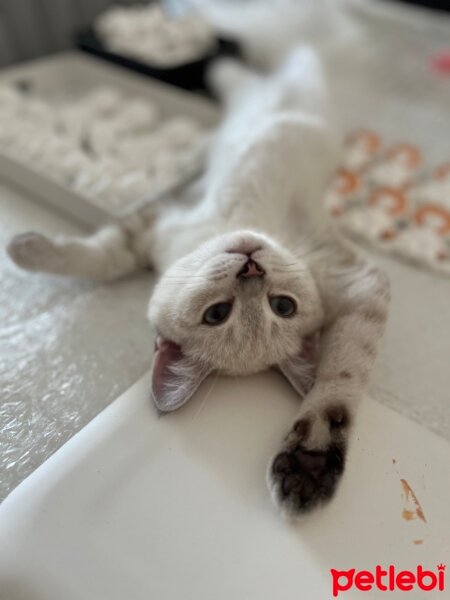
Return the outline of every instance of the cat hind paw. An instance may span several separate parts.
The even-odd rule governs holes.
[[[14,263],[25,270],[34,271],[45,270],[53,266],[58,260],[57,252],[53,242],[41,234],[33,232],[16,235],[9,243],[7,247],[8,254]]]

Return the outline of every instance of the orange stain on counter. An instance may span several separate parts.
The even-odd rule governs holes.
[[[427,522],[421,505],[416,495],[409,484],[405,479],[401,479],[402,488],[406,503],[412,501],[415,506],[415,510],[404,509],[402,515],[405,520],[412,520],[417,517],[421,520],[426,523]]]

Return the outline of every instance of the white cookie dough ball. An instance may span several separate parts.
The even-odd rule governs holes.
[[[99,156],[103,156],[113,152],[116,144],[116,140],[118,135],[117,128],[111,121],[102,119],[92,122],[86,129],[86,135],[93,152]]]
[[[139,169],[133,171],[129,171],[120,176],[116,181],[117,189],[129,190],[135,188],[135,186],[139,185],[146,180],[145,172]]]
[[[135,57],[142,61],[166,68],[192,61],[204,54],[214,44],[215,36],[212,27],[202,18],[196,15],[178,18],[173,18],[164,11],[160,5],[155,4],[150,6],[136,6],[123,9],[110,9],[99,18],[96,23],[96,28],[106,45],[114,51]]]
[[[125,138],[116,148],[116,155],[123,164],[132,167],[144,167],[148,160],[148,156],[153,154],[153,149],[149,144],[149,140],[146,138],[141,139],[129,138]]]
[[[111,178],[112,181],[115,181],[130,170],[129,167],[115,157],[113,156],[104,156],[106,157],[101,157],[97,160],[98,170],[99,174],[106,175]]]
[[[59,130],[72,139],[75,143],[80,144],[87,128],[89,124],[89,118],[83,106],[70,104],[71,105],[63,105],[57,112],[55,123]]]
[[[92,159],[88,158],[79,148],[73,148],[69,151],[67,151],[61,160],[58,167],[64,179],[67,183],[71,183],[79,173],[85,170],[89,170]]]
[[[160,152],[155,158],[154,164],[155,176],[159,187],[167,187],[175,183],[179,175],[178,163],[173,153],[165,152]]]
[[[35,157],[33,161],[33,165],[36,166],[45,173],[46,176],[59,181],[64,181],[64,177],[60,166],[63,158],[67,151],[67,145],[64,140],[51,134],[45,139],[40,152]]]
[[[88,197],[94,199],[98,197],[104,197],[111,192],[113,181],[108,175],[104,174],[99,174],[92,182],[87,188],[85,192]]]
[[[123,102],[123,95],[117,90],[111,87],[105,86],[100,86],[90,92],[84,101],[85,105],[89,107],[90,111],[97,116],[108,116],[113,114],[119,110]]]
[[[21,161],[30,166],[40,162],[40,157],[46,154],[46,147],[49,143],[49,137],[47,133],[41,130],[30,130],[30,135],[28,135],[21,148]]]
[[[22,115],[25,118],[35,123],[39,128],[51,128],[55,119],[52,106],[48,103],[39,98],[29,98],[28,100],[22,103],[20,111],[18,111],[18,115]]]
[[[188,150],[198,137],[200,130],[200,128],[197,122],[187,117],[177,117],[169,120],[160,128],[160,145],[169,151],[176,152],[182,150]]]
[[[149,192],[148,186],[149,184],[148,178],[146,174],[143,170],[138,169],[136,170],[127,172],[120,177],[116,179],[114,186],[114,191],[116,195],[121,201],[122,206],[127,206],[141,199],[146,194]]]
[[[126,132],[133,132],[137,130],[147,129],[150,130],[156,126],[159,116],[159,112],[155,104],[137,98],[126,101],[123,108],[117,117],[120,124],[120,130]]]
[[[41,144],[44,148],[51,142],[53,137],[51,133],[40,128],[34,123],[31,121],[26,120],[16,121],[18,120],[12,122],[12,126],[10,130],[12,134],[8,147],[8,151],[16,156],[21,162],[26,161],[30,154],[30,141],[39,139]]]
[[[97,30],[101,35],[105,36],[120,35],[127,31],[128,25],[128,21],[127,17],[129,12],[127,8],[118,6],[116,7],[112,7],[99,16],[96,21],[95,26]]]
[[[33,125],[26,121],[22,120],[20,121],[14,120],[6,128],[6,130],[9,134],[9,142],[6,148],[8,154],[21,160],[28,140],[32,137],[39,133]]]

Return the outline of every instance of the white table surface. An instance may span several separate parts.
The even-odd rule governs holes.
[[[342,484],[331,504],[297,524],[284,523],[271,503],[265,483],[266,466],[296,412],[299,401],[291,388],[274,372],[258,376],[205,382],[191,402],[179,411],[159,418],[149,400],[149,376],[145,377],[109,407],[26,480],[0,506],[0,587],[1,600],[180,600],[265,600],[332,599],[330,569],[374,570],[376,564],[415,571],[418,564],[434,571],[439,563],[450,564],[450,446],[446,442],[368,398],[362,405]],[[402,478],[408,482],[422,507],[424,519],[404,520],[403,509],[415,511],[415,505],[402,494]],[[370,593],[353,590],[339,596],[348,600],[386,598],[386,593],[373,589]],[[449,596],[447,592],[413,590],[407,594],[413,600],[440,600]],[[389,593],[389,597],[405,597],[403,591]]]

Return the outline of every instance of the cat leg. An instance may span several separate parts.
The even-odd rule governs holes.
[[[110,226],[101,229],[93,235],[87,238],[62,236],[54,239],[49,238],[41,234],[32,232],[16,236],[12,239],[7,248],[8,254],[15,263],[22,268],[29,271],[38,271],[61,275],[66,275],[102,281],[110,281],[127,275],[134,272],[143,266],[131,245],[129,232],[118,226]]]
[[[332,286],[335,309],[332,319],[325,324],[320,337],[320,349],[316,380],[312,389],[303,402],[300,410],[278,453],[271,462],[268,473],[268,483],[274,500],[285,516],[293,516],[307,512],[330,499],[334,492],[344,470],[348,441],[358,404],[365,388],[376,356],[377,343],[384,330],[389,300],[389,285],[386,277],[377,268],[366,266],[353,281],[343,282],[341,286]]]

